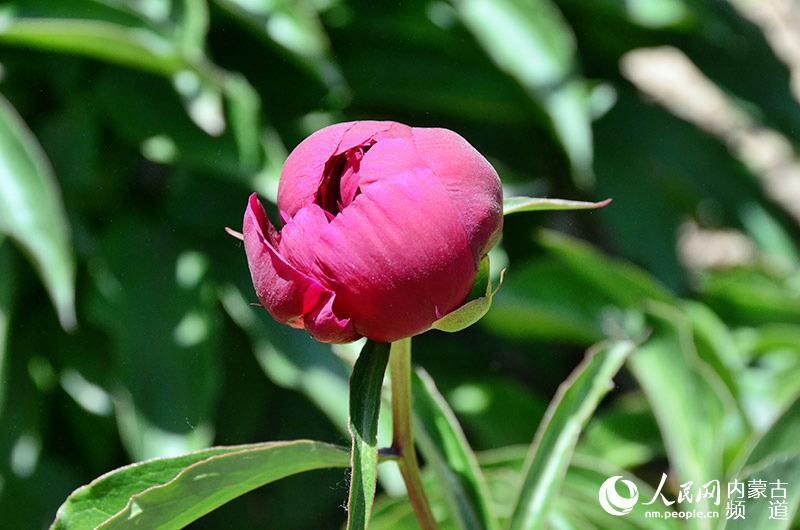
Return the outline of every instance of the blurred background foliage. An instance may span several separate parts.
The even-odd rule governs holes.
[[[248,193],[254,190],[272,201],[285,154],[306,135],[327,124],[348,119],[385,119],[455,129],[492,160],[509,194],[600,200],[612,196],[614,204],[600,211],[527,214],[510,217],[492,263],[508,269],[505,283],[483,323],[455,336],[432,332],[415,340],[415,360],[433,375],[485,465],[501,516],[522,457],[548,401],[591,343],[633,326],[651,333],[585,431],[553,515],[552,528],[620,528],[596,503],[596,485],[620,468],[656,485],[662,471],[707,479],[734,476],[748,460],[749,448],[788,409],[778,434],[797,441],[800,383],[800,164],[798,160],[800,42],[800,7],[789,0],[409,0],[13,0],[0,6],[0,527],[44,529],[70,490],[126,462],[218,445],[302,437],[346,444],[347,377],[354,347],[330,348],[274,323],[256,307],[242,248],[222,227],[239,228]],[[196,523],[193,528],[337,529],[345,519],[346,475],[340,470],[296,476],[245,496]],[[383,468],[374,528],[415,528],[392,471]],[[631,528],[676,527],[664,521],[626,519]],[[789,497],[796,509],[800,491],[794,487]]]

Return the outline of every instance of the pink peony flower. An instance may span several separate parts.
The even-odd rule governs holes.
[[[276,320],[307,331],[321,342],[347,342],[364,336],[377,341],[390,342],[426,331],[432,323],[461,305],[473,284],[479,261],[496,241],[502,228],[502,190],[496,170],[464,139],[450,130],[434,128],[413,128],[396,122],[362,121],[331,125],[309,136],[289,155],[279,180],[278,207],[284,226],[280,233],[273,227],[255,193],[250,197],[243,224],[244,244],[258,299]]]

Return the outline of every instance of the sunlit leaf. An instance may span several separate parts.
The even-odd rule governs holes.
[[[498,335],[518,340],[545,340],[560,341],[583,345],[588,345],[604,338],[601,316],[609,301],[606,297],[597,295],[597,289],[578,275],[565,273],[564,265],[558,260],[547,257],[528,263],[522,263],[510,268],[508,275],[508,283],[512,288],[500,290],[493,300],[492,307],[481,322],[485,328]]]
[[[554,132],[568,156],[575,172],[577,182],[588,186],[592,181],[592,137],[587,89],[583,81],[573,76],[576,65],[574,36],[555,5],[548,0],[455,0],[454,4],[462,20],[498,66],[516,79],[541,106],[550,118]]]
[[[347,450],[319,442],[300,440],[288,442],[276,442],[206,449],[178,457],[155,459],[117,469],[76,490],[59,509],[56,519],[51,526],[52,530],[83,530],[87,528],[118,529],[141,528],[180,529],[230,500],[259,487],[287,476],[311,470],[347,466],[349,456]]]
[[[194,0],[183,2],[176,20],[168,19],[169,7],[161,20],[153,20],[122,2],[95,3],[84,0],[70,0],[65,6],[46,1],[29,9],[24,5],[8,10],[0,21],[0,42],[80,55],[159,74],[169,79],[182,99],[187,112],[197,126],[210,135],[219,136],[227,129],[222,98],[229,98],[236,117],[235,132],[241,162],[253,169],[260,156],[257,127],[257,113],[250,112],[259,107],[257,95],[244,79],[229,74],[213,65],[205,55],[205,37],[208,21],[206,2]]]
[[[348,413],[346,404],[348,399],[350,367],[342,358],[332,353],[330,347],[317,342],[308,335],[278,324],[263,309],[253,308],[237,288],[230,284],[220,289],[220,298],[226,311],[233,321],[250,336],[257,361],[266,374],[275,384],[301,392],[314,405],[344,434],[348,433]],[[404,488],[399,472],[393,462],[380,466],[379,478],[383,488],[394,494],[401,493]],[[379,417],[379,441],[387,444],[391,442],[391,411],[387,408]]]
[[[700,277],[699,287],[707,303],[728,321],[740,324],[771,324],[780,323],[796,325],[800,322],[800,292],[792,288],[792,277],[782,277],[774,275],[768,270],[752,268],[739,268],[735,269],[708,271]]]
[[[651,304],[647,324],[652,330],[650,336],[630,359],[628,365],[640,384],[649,402],[659,426],[670,463],[680,483],[691,481],[704,483],[723,474],[723,457],[726,447],[726,429],[735,434],[737,429],[745,429],[742,418],[737,415],[734,401],[721,379],[712,368],[700,359],[694,348],[689,321],[674,307],[661,304]],[[710,528],[709,520],[697,520],[690,524],[698,528]],[[710,509],[708,498],[699,502],[700,509]]]
[[[509,526],[510,530],[527,530],[543,528],[552,507],[552,502],[560,490],[563,474],[567,469],[580,433],[602,398],[613,387],[613,378],[635,347],[631,341],[621,341],[598,346],[591,350],[584,361],[561,386],[550,406],[531,446],[523,470],[517,498]]]
[[[646,299],[651,299],[668,302],[674,300],[673,295],[661,284],[647,273],[631,264],[603,256],[600,252],[584,242],[552,231],[541,231],[537,239],[544,247],[555,255],[576,274],[592,284],[616,303],[623,307],[636,306]]]
[[[127,9],[124,3],[104,3],[81,0],[66,0],[62,2],[39,0],[11,2],[9,9],[4,12],[0,29],[0,42],[33,47],[54,51],[84,55],[119,64],[168,75],[178,72],[185,63],[175,42],[152,21],[133,10]]]
[[[41,278],[58,312],[62,324],[66,329],[76,324],[74,302],[75,262],[71,247],[67,218],[64,211],[56,179],[43,151],[32,134],[7,100],[0,96],[0,233],[4,233],[18,243],[28,256]]]
[[[608,408],[597,413],[586,428],[582,439],[578,446],[577,452],[591,456],[620,468],[634,468],[664,455],[664,446],[658,432],[658,427],[647,402],[640,393],[622,396]]]
[[[443,490],[443,495],[459,528],[463,530],[490,530],[500,528],[491,506],[488,490],[476,459],[456,418],[430,376],[419,368],[412,381],[415,424],[418,442],[427,461],[431,464]]]
[[[508,215],[521,212],[563,210],[574,210],[593,209],[605,207],[613,201],[609,199],[598,202],[587,202],[558,199],[526,197],[509,197],[503,199],[503,214]]]
[[[479,374],[466,379],[459,375],[455,385],[451,386],[446,394],[447,401],[457,416],[475,447],[485,449],[529,442],[535,434],[535,429],[547,406],[547,402],[515,379],[485,374]],[[440,377],[440,385],[444,386]]]
[[[770,495],[770,499],[764,498],[735,499],[745,501],[745,519],[728,520],[722,527],[727,530],[733,529],[762,530],[784,530],[792,527],[792,521],[800,505],[800,449],[797,445],[797,441],[800,436],[800,401],[796,401],[776,420],[769,430],[760,437],[747,458],[744,465],[736,475],[736,479],[745,483],[750,480],[765,480],[771,492],[775,482],[779,481],[786,483],[778,488],[785,488],[785,499]],[[786,518],[773,518],[773,501],[785,501]]]

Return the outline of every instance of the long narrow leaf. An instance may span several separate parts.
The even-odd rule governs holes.
[[[495,530],[499,527],[491,505],[488,489],[476,458],[454,414],[428,374],[423,369],[418,369],[412,382],[414,409],[417,439],[427,461],[432,465],[434,472],[442,485],[445,498],[449,505],[454,519],[461,530]]]
[[[756,443],[741,470],[734,479],[746,484],[750,481],[762,480],[767,482],[768,493],[772,493],[773,488],[785,488],[786,494],[785,499],[771,495],[772,499],[755,497],[734,499],[729,500],[745,502],[745,519],[729,519],[722,527],[726,530],[785,530],[790,528],[800,505],[800,449],[797,442],[800,437],[800,400],[794,402],[761,438]],[[770,515],[771,501],[785,501],[786,517],[773,517],[779,514],[773,506],[772,519]],[[777,481],[782,481],[783,485],[776,485]]]
[[[586,187],[592,183],[592,169],[593,149],[587,89],[583,80],[574,75],[577,68],[575,36],[554,3],[549,0],[452,0],[455,8],[464,24],[499,68],[513,77],[548,116],[554,136],[561,144],[571,163],[578,184]]]
[[[553,500],[559,490],[581,431],[602,398],[612,388],[612,379],[634,348],[633,342],[625,340],[596,347],[588,353],[586,359],[560,387],[543,420],[531,446],[524,469],[518,497],[510,522],[510,530],[537,530],[544,527]]]
[[[669,461],[679,484],[691,481],[701,484],[722,475],[726,421],[731,428],[738,419],[730,393],[713,369],[702,361],[695,350],[689,321],[672,305],[650,303],[647,324],[653,330],[650,336],[630,360],[628,366],[639,382],[649,402],[659,426]],[[688,522],[689,527],[704,529],[711,528],[713,521],[699,518]],[[706,511],[711,509],[709,499],[696,499],[692,507]]]
[[[598,202],[589,202],[568,200],[551,198],[543,198],[516,196],[503,199],[503,215],[510,215],[516,213],[535,211],[579,210],[601,208],[610,204],[612,200],[608,199]]]
[[[319,442],[298,440],[289,442],[276,442],[226,447],[215,447],[177,457],[150,460],[117,469],[76,490],[59,509],[50,530],[119,529],[153,529],[168,530],[181,528],[232,499],[261,486],[287,476],[315,469],[347,467],[349,455],[345,449]]]
[[[44,153],[33,135],[7,100],[0,96],[0,231],[16,241],[30,258],[39,274],[58,312],[62,325],[68,328],[75,324],[74,294],[75,262],[71,247],[67,220],[54,174]]]
[[[352,530],[365,530],[368,526],[376,488],[378,452],[377,441],[379,412],[381,403],[381,388],[389,356],[390,344],[368,341],[362,350],[353,370],[350,382],[350,419],[349,426],[352,438],[351,465],[352,470],[348,503],[348,518],[347,529]]]

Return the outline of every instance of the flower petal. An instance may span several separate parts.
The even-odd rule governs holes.
[[[281,173],[278,194],[278,202],[282,219],[286,222],[302,208],[315,202],[317,191],[321,183],[326,163],[331,157],[368,142],[372,138],[387,135],[410,134],[410,127],[392,121],[358,121],[339,123],[319,130],[302,141],[289,155]]]
[[[439,317],[457,307],[467,295],[476,271],[476,262],[468,243],[467,236],[450,200],[439,181],[431,175],[429,170],[416,168],[373,183],[356,198],[351,205],[321,230],[319,241],[314,247],[315,259],[307,273],[316,278],[324,278],[325,284],[338,295],[333,307],[338,313],[348,315],[359,334],[378,341],[392,341],[424,331]]]
[[[304,318],[305,328],[313,337],[322,342],[337,343],[350,342],[361,337],[356,331],[354,326],[350,318],[342,319],[337,316],[334,311],[334,303],[336,296],[332,291],[328,291],[330,294],[327,299],[323,298],[324,304],[317,308]]]
[[[297,269],[307,273],[313,270],[319,270],[315,267],[316,253],[316,248],[319,243],[322,233],[329,226],[329,219],[324,210],[316,204],[311,204],[299,210],[287,223],[283,228],[281,235],[281,239],[278,249],[282,256]]]
[[[458,212],[466,229],[474,254],[478,259],[494,245],[502,230],[503,221],[502,208],[502,188],[497,172],[481,154],[461,136],[450,130],[438,128],[412,128],[412,134],[419,156],[442,183],[456,204],[461,205]]]
[[[256,195],[252,194],[244,218],[243,226],[244,244],[252,279],[258,297],[263,306],[276,320],[298,327],[303,327],[302,316],[317,307],[326,290],[319,282],[300,272],[283,258],[274,247],[277,235]]]

